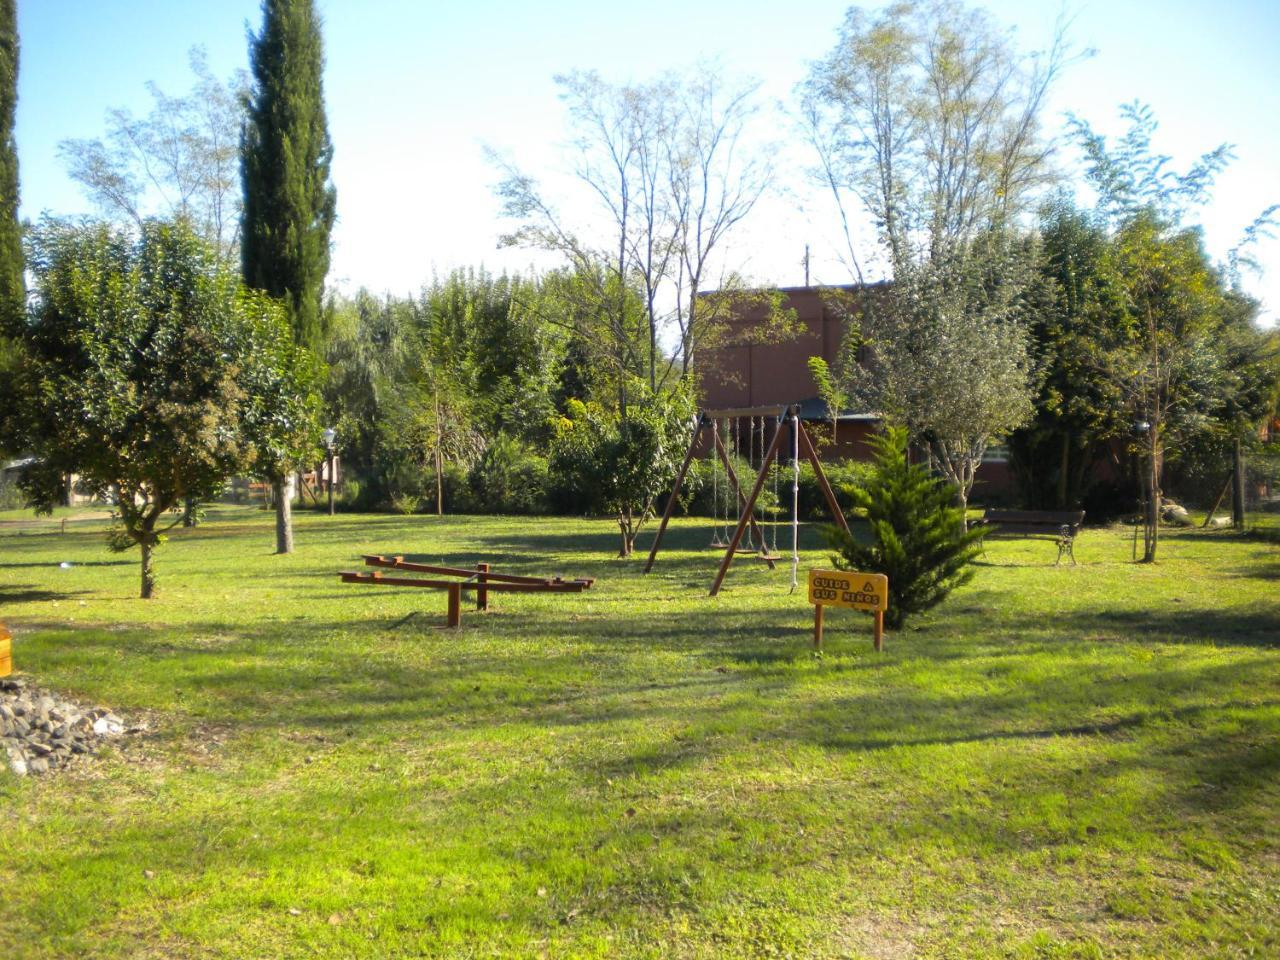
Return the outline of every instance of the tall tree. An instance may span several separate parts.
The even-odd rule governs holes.
[[[335,215],[336,193],[329,180],[333,150],[327,128],[322,85],[323,57],[320,19],[311,0],[264,0],[262,31],[251,38],[250,59],[253,86],[241,143],[243,198],[241,250],[245,283],[286,302],[298,342],[316,351],[322,346],[322,291],[330,260],[330,234]]]
[[[1277,205],[1264,209],[1229,256],[1226,270],[1213,265],[1205,250],[1201,230],[1185,223],[1192,211],[1210,200],[1215,180],[1233,158],[1230,145],[1222,144],[1201,156],[1182,173],[1170,168],[1171,158],[1154,153],[1151,143],[1158,124],[1150,108],[1136,101],[1120,108],[1130,127],[1112,144],[1085,122],[1073,117],[1073,131],[1085,157],[1087,179],[1098,195],[1098,209],[1111,231],[1110,244],[1128,337],[1105,356],[1105,373],[1111,378],[1134,422],[1136,445],[1145,462],[1142,472],[1145,495],[1143,563],[1157,560],[1164,466],[1168,454],[1211,421],[1239,431],[1244,413],[1263,409],[1253,390],[1236,388],[1242,371],[1265,369],[1242,361],[1238,355],[1240,305],[1229,289],[1228,276],[1237,279],[1240,266],[1248,264],[1249,248],[1275,224]],[[1246,331],[1252,322],[1246,315],[1242,325]]]
[[[72,138],[59,141],[58,151],[72,177],[106,218],[140,227],[147,216],[184,217],[229,258],[237,256],[240,226],[238,137],[244,120],[248,75],[237,70],[225,83],[211,73],[204,48],[193,47],[188,55],[196,83],[186,95],[168,95],[156,83],[147,84],[154,104],[147,116],[137,117],[123,107],[108,111],[106,138]]]
[[[1034,419],[1009,438],[1011,465],[1026,507],[1066,509],[1081,504],[1095,463],[1105,457],[1115,457],[1114,438],[1127,436],[1129,427],[1116,384],[1106,373],[1105,354],[1127,339],[1122,293],[1104,224],[1064,195],[1046,204],[1040,213],[1041,259],[1034,308],[1031,312],[1031,333],[1041,368]]]
[[[17,340],[25,307],[24,262],[22,247],[22,228],[18,219],[19,191],[18,161],[14,136],[19,50],[16,19],[15,0],[0,0],[0,450],[14,441],[11,433],[18,425],[7,422],[17,407],[9,393],[14,387],[14,371],[19,367]]]
[[[643,84],[609,84],[593,71],[556,77],[568,109],[576,153],[573,173],[595,205],[594,218],[571,225],[533,179],[495,155],[503,179],[498,189],[507,216],[518,222],[515,230],[501,239],[504,244],[534,246],[564,254],[580,282],[587,282],[603,316],[610,318],[618,345],[629,341],[632,289],[639,297],[648,331],[643,364],[649,395],[661,390],[669,379],[689,375],[697,352],[725,330],[728,319],[757,308],[772,321],[784,321],[777,299],[749,289],[726,264],[729,236],[751,212],[772,183],[772,169],[749,135],[756,116],[757,84],[731,84],[714,68],[703,65],[687,76],[665,75]],[[674,352],[664,358],[661,343],[667,334],[677,343]],[[625,383],[620,382],[619,410],[626,411]],[[710,286],[718,287],[718,297],[703,296]]]
[[[16,18],[15,0],[0,0],[0,336],[12,331],[25,310],[24,261],[22,247],[22,230],[18,219],[19,189],[18,160],[14,136],[19,52]]]
[[[1041,60],[1021,53],[986,14],[955,0],[907,0],[874,13],[852,7],[832,53],[816,64],[802,90],[803,114],[819,158],[821,177],[836,199],[848,239],[847,195],[855,196],[876,226],[884,264],[894,281],[882,297],[874,299],[854,336],[862,337],[876,356],[873,366],[853,369],[853,395],[910,429],[914,440],[927,442],[936,461],[965,501],[988,444],[1024,423],[1031,413],[1032,365],[1024,299],[1034,279],[1034,245],[1020,240],[1020,219],[1050,176],[1049,149],[1038,127],[1046,93],[1066,60],[1060,38]],[[860,260],[851,246],[848,259],[857,279],[863,279]]]
[[[322,291],[330,260],[330,234],[335,214],[336,194],[329,180],[332,151],[323,103],[323,53],[319,18],[312,0],[263,0],[263,27],[251,40],[250,59],[253,84],[241,144],[243,197],[241,255],[244,281],[285,303],[297,343],[318,353],[323,349]],[[278,498],[277,553],[292,552],[292,535],[286,512],[293,492],[292,476],[277,478],[282,491]]]

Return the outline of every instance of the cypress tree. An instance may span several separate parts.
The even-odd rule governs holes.
[[[332,151],[323,103],[323,56],[320,21],[312,0],[262,0],[263,24],[260,33],[250,38],[250,63],[253,82],[241,144],[243,197],[241,243],[243,277],[246,284],[285,302],[296,343],[319,353],[323,346],[322,290],[329,263],[330,233],[335,213],[336,194],[329,180]],[[291,509],[294,464],[278,463],[284,474],[272,478],[276,510],[277,553],[291,553],[293,548]]]
[[[297,343],[317,351],[322,345],[323,315],[320,306],[323,283],[329,267],[330,233],[335,213],[336,194],[329,181],[332,147],[327,129],[322,86],[323,56],[320,21],[312,0],[263,0],[262,31],[251,38],[250,61],[253,83],[241,145],[243,197],[241,244],[243,274],[246,284],[285,301]]]
[[[16,16],[16,0],[0,0],[0,334],[13,333],[25,309],[24,267],[21,226],[18,218],[19,192],[18,160],[14,136],[19,50]]]

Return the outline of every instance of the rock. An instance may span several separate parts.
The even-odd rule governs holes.
[[[116,737],[142,729],[143,725],[128,726],[124,719],[104,707],[87,708],[83,705],[36,688],[25,678],[0,678],[0,759],[7,758],[9,766],[17,776],[52,773],[71,764],[75,756],[92,756],[97,753],[96,744],[101,738]]]
[[[92,729],[94,733],[100,736],[113,736],[123,733],[123,726],[118,720],[112,721],[109,716],[101,717],[94,721]]]

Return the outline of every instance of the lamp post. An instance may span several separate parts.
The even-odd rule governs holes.
[[[336,430],[331,427],[325,429],[322,434],[327,453],[328,512],[330,516],[334,516],[334,483],[335,479],[334,468],[334,458]]]
[[[1150,461],[1146,477],[1140,480],[1140,503],[1141,523],[1144,533],[1144,556],[1149,551],[1152,532],[1151,504],[1150,499],[1155,485],[1148,486],[1152,479],[1154,456],[1154,448],[1148,451]],[[1131,430],[1135,440],[1150,439],[1151,427],[1150,423],[1144,420],[1133,422]],[[1134,524],[1133,559],[1137,560],[1136,549],[1138,524]]]

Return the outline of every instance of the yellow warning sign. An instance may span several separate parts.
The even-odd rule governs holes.
[[[885,575],[843,571],[809,570],[809,602],[816,605],[833,606],[875,611],[885,611],[888,607],[888,580]]]

